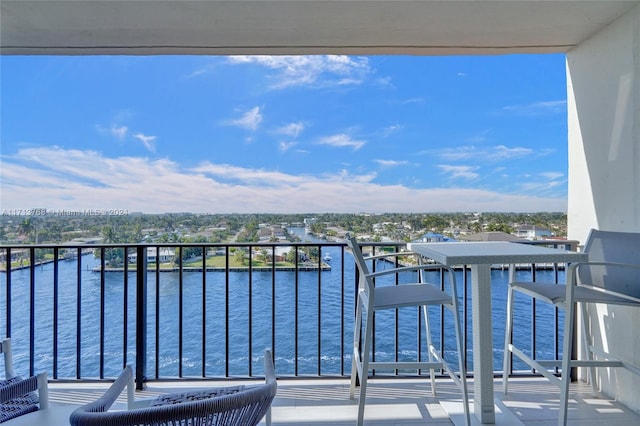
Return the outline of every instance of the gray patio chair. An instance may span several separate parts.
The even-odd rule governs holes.
[[[128,365],[121,374],[106,392],[97,400],[76,409],[70,416],[70,424],[76,426],[124,426],[128,425],[145,426],[185,426],[189,425],[208,426],[216,425],[241,426],[257,425],[266,414],[267,425],[271,423],[270,406],[276,394],[277,386],[271,350],[265,350],[265,383],[258,385],[242,385],[212,388],[196,391],[162,395],[154,399],[134,401],[133,369]],[[119,411],[109,411],[109,409],[122,392],[127,386],[127,401],[128,409]]]
[[[594,393],[597,393],[596,376],[596,367],[624,367],[636,374],[640,374],[640,368],[618,360],[611,354],[595,347],[594,340],[597,336],[597,330],[588,330],[587,304],[604,304],[640,307],[640,233],[591,230],[584,249],[588,254],[588,262],[570,264],[566,271],[567,285],[533,282],[518,282],[512,278],[508,290],[503,381],[504,394],[508,389],[508,374],[511,368],[511,354],[516,356],[555,384],[560,386],[561,392],[560,406],[558,424],[563,425],[567,423],[568,399],[571,367],[588,367],[589,379]],[[541,301],[547,302],[565,310],[562,360],[536,360],[512,344],[511,339],[513,329],[514,297],[515,292],[523,293]],[[582,321],[582,335],[586,356],[586,360],[578,360],[572,356],[572,346],[577,303],[581,305]],[[561,366],[560,378],[550,368]]]
[[[8,338],[0,342],[0,351],[3,355],[5,371],[5,379],[0,381],[0,423],[4,422],[19,416],[42,409],[48,408],[48,389],[47,374],[44,372],[26,379],[23,379],[15,374],[13,363],[11,340]]]
[[[462,351],[462,336],[459,317],[455,272],[442,264],[422,264],[420,256],[412,252],[387,253],[364,257],[355,235],[346,234],[346,241],[353,254],[359,275],[359,287],[357,299],[354,329],[350,396],[353,400],[358,378],[360,383],[358,416],[357,421],[358,425],[363,425],[367,385],[369,370],[394,369],[430,370],[432,394],[436,396],[435,369],[443,369],[461,389],[466,425],[470,423],[466,373]],[[387,362],[371,361],[371,354],[373,331],[373,320],[375,311],[401,308],[406,307],[421,307],[425,324],[428,361],[409,361]],[[428,313],[428,306],[443,306],[453,312],[459,370],[457,375],[432,343]],[[396,267],[372,272],[367,264],[382,259],[395,259],[399,256],[415,257],[417,264],[413,266]],[[417,272],[419,282],[376,286],[376,279],[381,276]],[[440,285],[426,282],[424,271],[439,270],[449,277],[451,295],[440,289]],[[361,335],[364,321],[364,336]]]

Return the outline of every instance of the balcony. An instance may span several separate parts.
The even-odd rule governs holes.
[[[348,399],[349,387],[348,379],[279,379],[278,393],[272,406],[273,426],[300,425],[315,425],[354,426],[358,405]],[[447,380],[438,381],[439,400],[432,398],[428,382],[423,379],[382,379],[371,381],[365,415],[366,425],[451,425],[451,421],[439,402],[448,398],[457,399],[459,394],[456,387]],[[501,401],[501,405],[510,416],[505,424],[544,425],[555,425],[557,421],[557,409],[559,402],[558,388],[549,384],[547,379],[529,378],[514,379],[509,398]],[[615,424],[621,426],[636,426],[640,420],[640,415],[607,398],[602,397],[592,398],[589,386],[583,383],[574,383],[571,388],[569,424],[586,425]],[[53,382],[50,386],[50,401],[63,419],[78,405],[94,400],[102,394],[109,384],[103,383],[76,382],[72,383]],[[187,381],[160,381],[151,383],[145,390],[136,393],[136,398],[150,398],[164,393],[198,389],[207,386],[201,382]],[[23,424],[40,413],[35,413],[16,420],[16,426]],[[115,404],[119,408],[125,408],[126,402],[124,396]],[[496,387],[496,397],[501,398],[498,385]]]
[[[135,365],[139,398],[175,388],[198,388],[216,382],[261,380],[261,351],[266,347],[273,348],[280,387],[274,406],[275,424],[353,424],[357,407],[348,399],[348,378],[356,277],[353,259],[342,243],[323,243],[99,245],[75,245],[2,246],[0,252],[4,270],[0,278],[0,327],[13,339],[17,371],[24,375],[46,370],[51,378],[51,401],[58,405],[81,404],[99,395],[127,362]],[[410,424],[428,420],[449,424],[448,414],[437,402],[458,399],[458,393],[446,379],[440,378],[439,400],[432,398],[424,372],[379,373],[374,374],[365,417],[374,424]],[[555,419],[559,396],[556,388],[515,364],[513,394],[502,401],[506,412],[524,422]],[[380,359],[426,354],[417,310],[400,310],[393,314],[376,316],[375,355]],[[558,353],[563,317],[557,310],[528,303],[520,308],[522,322],[530,324],[530,332],[515,338],[528,342],[535,353]],[[579,422],[597,417],[600,424],[604,413],[619,424],[636,424],[640,416],[608,399],[593,399],[583,383],[575,383],[569,418]],[[464,322],[464,342],[468,370],[472,372],[471,303],[470,273],[463,267],[457,271]],[[494,297],[494,368],[497,381],[501,373],[504,297],[498,288]],[[563,265],[520,265],[519,275],[542,274],[558,282],[563,280]],[[404,248],[404,243],[366,243],[364,251],[376,254],[390,248]],[[442,312],[432,318],[440,329],[447,327],[451,319]],[[492,272],[495,282],[505,281],[508,273],[497,264]],[[439,342],[446,352],[452,342]],[[375,268],[389,267],[383,260]]]
[[[99,1],[61,2],[52,6],[46,2],[4,1],[2,5],[2,54],[220,54],[307,54],[311,53],[394,54],[484,54],[558,51],[567,53],[569,196],[568,202],[570,238],[583,239],[590,228],[617,230],[639,230],[638,212],[640,193],[637,176],[638,128],[639,61],[633,59],[639,43],[637,26],[640,9],[637,1],[549,2],[506,2],[478,1],[473,13],[469,13],[469,2],[409,2],[389,15],[390,2],[296,2],[295,8],[288,2],[265,1],[248,9],[240,2],[201,2],[200,6],[186,9],[175,2],[132,2],[125,7],[105,9]],[[639,411],[640,405],[634,383],[623,385],[609,383],[604,387]],[[606,340],[625,340],[619,330],[626,330],[638,323],[638,314],[633,313],[616,319]],[[30,354],[24,362],[33,368],[34,338],[28,334],[23,348]],[[628,339],[625,354],[634,355],[637,339]],[[5,329],[11,330],[11,314],[7,309]],[[226,16],[224,22],[210,26],[217,16]],[[167,16],[182,17],[172,20],[172,27],[167,27]],[[33,324],[35,309],[20,307],[30,313]],[[602,315],[594,315],[590,320],[601,321]],[[80,17],[70,23],[69,16]],[[319,3],[324,8],[317,14]]]

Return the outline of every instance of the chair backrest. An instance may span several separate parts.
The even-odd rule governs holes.
[[[345,237],[345,240],[352,253],[354,257],[357,268],[360,275],[360,280],[359,284],[360,288],[365,290],[365,292],[369,290],[367,285],[365,285],[365,278],[370,272],[368,266],[365,261],[365,259],[355,235],[347,233]]]
[[[628,232],[604,231],[592,229],[587,239],[584,250],[588,253],[588,262],[611,262],[640,265],[640,233]],[[617,267],[609,265],[603,266],[595,265],[587,267],[581,267],[578,271],[578,277],[581,284],[586,284],[634,297],[640,298],[640,271],[637,269]]]
[[[268,411],[276,394],[277,386],[271,350],[265,350],[265,383],[254,386],[247,386],[241,391],[205,399],[138,408],[129,410],[107,411],[111,405],[122,391],[132,380],[132,368],[128,366],[102,397],[95,401],[78,408],[70,415],[70,424],[74,426],[105,426],[134,424],[140,426],[166,424],[196,424],[204,426],[215,425],[257,425]]]

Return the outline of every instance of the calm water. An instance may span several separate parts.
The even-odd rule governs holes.
[[[184,376],[200,376],[203,362],[202,345],[204,328],[206,350],[204,360],[207,376],[224,376],[225,349],[228,343],[230,375],[247,375],[251,364],[254,374],[260,374],[264,347],[271,347],[275,335],[275,354],[279,375],[294,374],[296,333],[295,316],[297,311],[298,374],[316,374],[319,362],[322,374],[340,374],[340,363],[344,358],[346,374],[350,371],[350,346],[352,332],[354,267],[350,253],[345,254],[345,292],[343,292],[340,247],[323,248],[332,255],[332,270],[321,273],[321,288],[317,289],[318,271],[300,272],[298,276],[298,303],[296,307],[295,273],[278,271],[273,282],[271,272],[253,272],[249,297],[249,273],[231,272],[227,295],[224,272],[207,272],[204,292],[201,273],[183,273],[183,330],[182,367]],[[153,378],[157,353],[160,377],[178,376],[180,302],[178,273],[161,273],[156,293],[155,274],[148,274],[148,376]],[[81,302],[81,337],[80,360],[82,377],[97,377],[99,373],[100,331],[100,274],[90,270],[100,263],[89,254],[82,257]],[[77,261],[59,262],[59,297],[58,378],[75,378],[76,372]],[[125,349],[124,324],[124,273],[105,273],[105,376],[116,376],[122,367]],[[36,269],[35,310],[35,370],[53,372],[52,326],[53,320],[52,296],[53,264]],[[12,332],[16,369],[21,374],[28,374],[29,308],[29,270],[21,270],[12,274]],[[493,292],[495,370],[501,370],[508,271],[494,270],[492,274]],[[392,359],[394,352],[394,313],[381,312],[376,317],[376,355],[378,360]],[[415,358],[417,313],[414,309],[402,309],[399,314],[399,350],[401,358]],[[554,310],[540,303],[536,314],[538,319],[537,352],[540,357],[554,353],[554,335],[545,324],[553,324]],[[135,274],[130,273],[127,300],[127,333],[126,352],[127,362],[135,362]],[[528,298],[516,299],[516,340],[528,345],[531,340],[531,309]],[[445,318],[447,359],[456,361],[451,317],[446,313]],[[0,276],[0,327],[5,328],[6,274]],[[159,348],[155,348],[156,294],[159,301]],[[471,324],[467,324],[469,368],[472,360]],[[438,312],[432,311],[430,317],[437,337],[440,320]],[[538,279],[553,279],[552,271],[538,271]],[[459,296],[462,300],[462,273],[458,272]],[[225,327],[228,302],[229,338],[227,343]],[[344,299],[345,310],[341,327],[341,304]],[[275,306],[275,324],[272,329],[272,306]],[[530,278],[528,272],[519,273],[522,279]],[[341,350],[341,332],[344,337],[344,354]],[[206,315],[203,321],[203,301],[206,308]],[[467,304],[471,306],[469,287]],[[321,349],[318,361],[318,343]],[[323,324],[319,333],[319,320]],[[249,347],[253,356],[249,360]]]

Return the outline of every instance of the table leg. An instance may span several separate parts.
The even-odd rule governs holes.
[[[493,382],[493,345],[492,332],[491,265],[473,265],[471,269],[472,275],[472,304],[473,338],[474,382],[474,413],[481,423],[495,423],[495,416]]]

